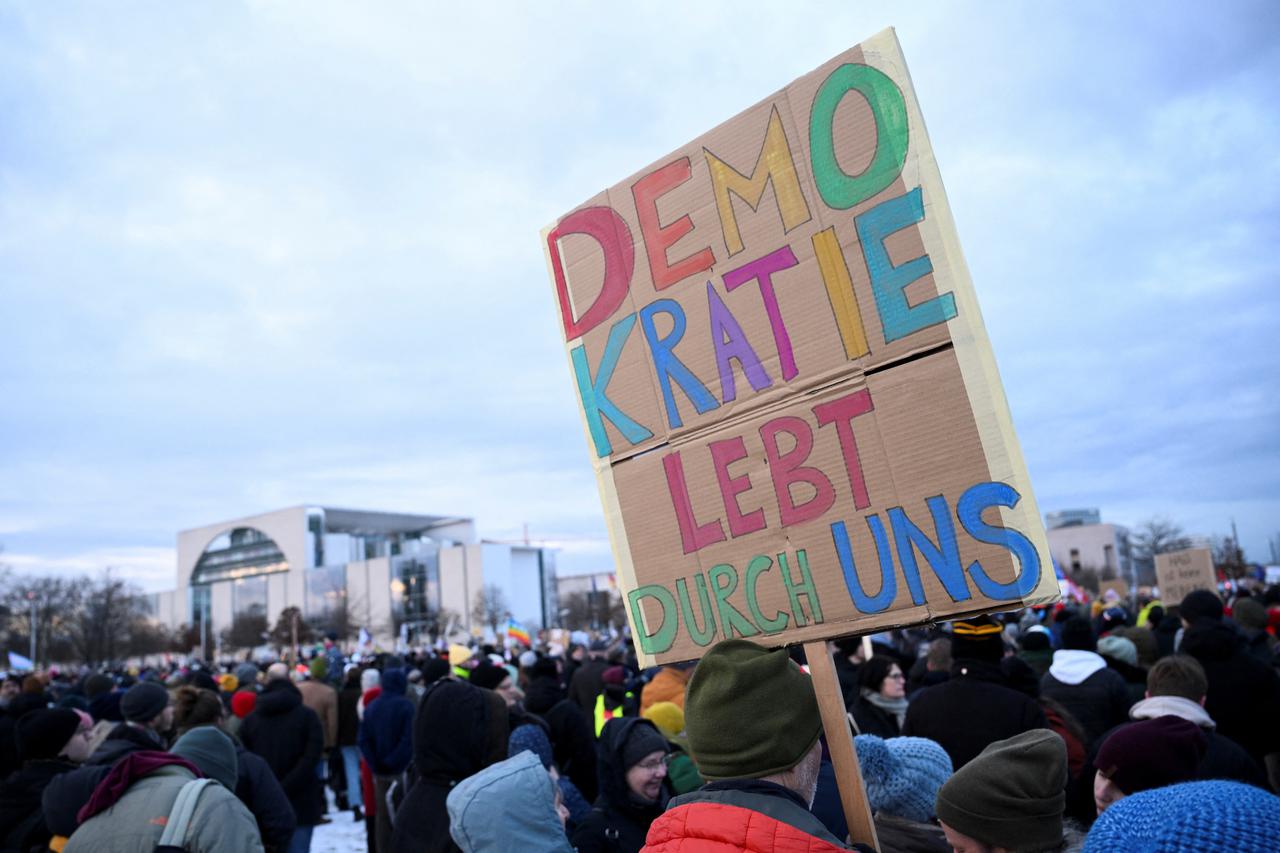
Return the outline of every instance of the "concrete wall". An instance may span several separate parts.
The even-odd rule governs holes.
[[[1098,524],[1056,528],[1047,531],[1050,551],[1063,570],[1070,573],[1077,564],[1082,568],[1091,568],[1101,571],[1110,568],[1124,578],[1128,575],[1129,565],[1125,559],[1121,537],[1125,530],[1113,524]]]

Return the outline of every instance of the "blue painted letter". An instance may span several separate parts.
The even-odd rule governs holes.
[[[594,380],[591,376],[584,345],[577,346],[570,352],[584,412],[598,457],[604,458],[613,451],[601,416],[606,416],[632,445],[652,437],[652,433],[620,410],[605,394],[624,345],[635,322],[636,315],[632,313],[617,321],[612,327]]]
[[[682,338],[687,326],[683,309],[677,301],[665,299],[658,299],[641,309],[640,314],[642,326],[651,351],[653,364],[663,395],[669,422],[672,428],[682,427],[682,421],[674,399],[671,383],[672,377],[692,402],[699,414],[718,408],[719,404],[703,384],[672,351]],[[653,317],[657,313],[664,313],[672,317],[673,327],[667,337],[659,337]]]
[[[934,521],[938,540],[936,544],[908,518],[901,507],[889,508],[888,515],[892,526],[899,559],[914,603],[920,605],[926,603],[914,550],[919,550],[954,602],[968,600],[971,595],[964,577],[955,530],[946,501],[940,495],[925,499]]]
[[[855,606],[861,613],[877,613],[887,610],[896,596],[896,581],[891,553],[883,525],[878,516],[874,514],[865,518],[876,545],[882,579],[880,591],[873,597],[866,594],[858,577],[845,524],[842,520],[832,523],[831,532],[844,577],[846,587]]]
[[[1001,546],[1009,550],[1020,563],[1020,573],[1011,583],[1003,584],[993,581],[977,560],[971,563],[968,570],[980,592],[991,599],[1008,600],[1024,597],[1034,589],[1039,581],[1041,568],[1039,556],[1034,546],[1026,536],[1014,529],[988,525],[981,519],[984,509],[995,506],[1015,508],[1021,497],[1013,487],[999,481],[975,484],[963,493],[957,505],[957,515],[963,528],[977,541]]]

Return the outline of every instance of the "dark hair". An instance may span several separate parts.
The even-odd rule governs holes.
[[[936,671],[948,672],[952,664],[952,643],[950,638],[944,636],[933,639],[930,643],[926,656],[927,664]]]
[[[1177,696],[1197,702],[1206,695],[1208,687],[1206,674],[1200,662],[1189,655],[1177,654],[1160,659],[1150,669],[1147,676],[1147,691],[1153,696]]]
[[[1224,614],[1222,600],[1217,594],[1208,590],[1199,589],[1188,593],[1182,600],[1179,607],[1181,618],[1190,623],[1194,623],[1199,620],[1205,620],[1215,622],[1221,622]]]
[[[223,716],[223,706],[218,694],[211,690],[186,685],[178,688],[174,695],[174,722],[176,730],[183,732],[200,726],[217,724]]]
[[[861,665],[858,672],[859,686],[878,692],[894,666],[898,666],[898,661],[894,658],[877,654]]]
[[[1062,649],[1092,651],[1096,651],[1096,637],[1089,620],[1083,617],[1076,616],[1067,620],[1063,626],[1061,637]]]

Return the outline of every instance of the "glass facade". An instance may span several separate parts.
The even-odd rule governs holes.
[[[397,622],[409,625],[411,632],[432,627],[437,618],[441,608],[439,572],[439,546],[429,540],[420,540],[421,545],[414,556],[393,557],[391,561],[391,599],[394,616]]]
[[[215,538],[205,549],[194,569],[191,580],[192,584],[206,584],[220,580],[241,578],[264,574],[287,571],[289,567],[281,550],[271,538],[257,529],[245,527],[234,529]]]
[[[267,577],[265,575],[246,578],[238,578],[233,582],[232,591],[232,602],[233,618],[252,615],[261,616],[267,616]]]
[[[305,572],[305,601],[304,614],[309,621],[321,625],[327,624],[336,611],[346,606],[346,565],[319,567]]]

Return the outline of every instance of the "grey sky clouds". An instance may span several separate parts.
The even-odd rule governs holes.
[[[1165,513],[1197,533],[1225,532],[1234,516],[1250,557],[1265,560],[1267,539],[1280,533],[1280,253],[1280,102],[1280,7],[1273,3],[1181,4],[698,4],[689,15],[579,3],[444,8],[423,4],[251,3],[166,5],[6,4],[0,11],[0,415],[0,534],[6,561],[25,571],[67,571],[114,564],[154,589],[168,584],[176,530],[300,502],[476,516],[485,536],[515,539],[527,521],[533,534],[566,542],[565,566],[580,570],[611,562],[537,234],[551,219],[887,25],[896,25],[933,141],[1041,507],[1100,506],[1106,519],[1129,523]]]

